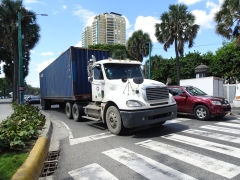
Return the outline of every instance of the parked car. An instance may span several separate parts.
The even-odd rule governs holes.
[[[36,96],[29,96],[25,101],[26,104],[40,104],[40,98]]]
[[[224,117],[227,113],[231,112],[231,107],[229,103],[225,98],[221,97],[216,97],[208,95],[206,93],[199,89],[193,86],[168,86],[169,90],[169,92],[173,95],[178,107],[178,113],[185,113],[192,114],[197,118],[195,119],[204,120],[208,120],[211,116]]]

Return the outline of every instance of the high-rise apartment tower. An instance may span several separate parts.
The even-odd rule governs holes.
[[[110,14],[106,13],[101,14],[103,15],[98,15],[94,17],[94,20],[91,27],[87,26],[89,27],[84,28],[84,30],[82,34],[82,47],[87,47],[88,45],[97,44],[124,44],[125,46],[126,40],[126,23],[125,18],[120,14],[116,14],[118,13],[111,12]]]

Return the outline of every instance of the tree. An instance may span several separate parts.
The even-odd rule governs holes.
[[[199,30],[200,26],[196,24],[194,24],[195,20],[195,16],[190,12],[187,11],[187,6],[182,4],[178,4],[174,5],[170,5],[169,8],[169,12],[165,12],[160,16],[161,23],[157,23],[155,26],[155,35],[157,39],[160,43],[164,44],[164,50],[167,51],[167,50],[170,46],[174,44],[175,48],[176,59],[177,77],[177,84],[179,85],[181,77],[180,72],[179,53],[182,57],[184,53],[184,44],[188,42],[188,47],[190,48],[194,45],[194,40]]]
[[[240,54],[240,46],[235,46],[233,45],[237,42],[233,41],[229,43],[224,43],[222,47],[217,50],[213,60],[211,63],[210,70],[214,76],[220,77],[225,79],[225,83],[236,83],[236,79],[238,81],[240,81],[240,73],[239,69],[240,65],[240,58],[239,60]]]
[[[153,45],[151,40],[149,34],[145,33],[141,30],[137,30],[139,31],[135,31],[129,39],[128,38],[127,45],[127,49],[130,55],[134,57],[138,61],[142,62],[143,61],[143,57],[147,57],[148,56],[150,52],[149,51],[149,43],[152,50]]]
[[[235,45],[239,45],[240,43],[240,32],[239,34],[240,26],[240,4],[239,0],[225,0],[222,5],[220,11],[215,14],[214,19],[217,24],[216,27],[216,33],[228,39],[236,38],[236,42]]]
[[[18,68],[19,64],[18,45],[18,29],[17,25],[18,19],[18,12],[21,12],[23,16],[21,23],[22,31],[22,45],[23,45],[22,49],[23,51],[24,77],[26,77],[28,73],[28,64],[30,60],[29,55],[29,51],[36,45],[40,38],[40,33],[39,35],[40,28],[36,21],[36,15],[35,13],[24,8],[21,0],[13,1],[15,0],[2,0],[0,7],[0,33],[5,35],[0,37],[0,47],[9,50],[11,59],[11,63],[9,60],[3,59],[3,61],[8,61],[6,67],[6,75],[8,79],[12,79],[13,87],[13,100],[19,99],[18,96]]]

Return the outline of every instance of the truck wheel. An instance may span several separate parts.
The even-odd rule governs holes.
[[[195,107],[194,112],[195,117],[199,120],[208,120],[210,116],[210,113],[207,107],[203,105],[199,105]]]
[[[77,122],[78,122],[83,118],[81,117],[84,113],[84,111],[83,107],[75,103],[72,107],[72,113],[73,119]]]
[[[68,102],[66,103],[65,112],[66,114],[68,119],[72,119],[73,118],[72,113],[72,105],[73,107],[72,103]]]
[[[115,106],[111,106],[109,107],[108,108],[106,114],[106,120],[107,126],[110,132],[117,135],[121,133],[123,130],[124,129],[121,118],[119,111]]]

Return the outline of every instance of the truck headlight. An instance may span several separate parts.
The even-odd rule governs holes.
[[[144,106],[144,104],[140,102],[132,100],[130,100],[126,102],[126,105],[129,107],[139,107]]]
[[[222,105],[220,101],[218,101],[211,100],[209,101],[213,104],[211,105]]]

